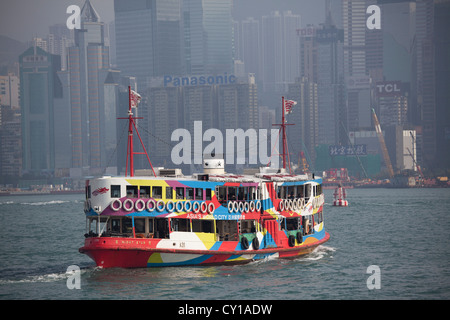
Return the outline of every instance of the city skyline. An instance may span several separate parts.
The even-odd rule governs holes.
[[[430,36],[444,28],[443,15],[437,15],[435,5],[447,9],[447,1],[418,0],[409,1],[346,0],[313,2],[308,0],[297,2],[286,0],[277,5],[272,1],[262,1],[257,9],[254,1],[163,0],[111,0],[106,9],[105,2],[83,0],[75,5],[82,8],[82,33],[77,27],[66,34],[63,29],[71,14],[64,10],[62,21],[47,26],[47,30],[39,34],[40,26],[35,28],[20,54],[34,47],[59,57],[57,65],[48,67],[57,69],[48,85],[53,99],[46,110],[69,125],[53,125],[53,120],[49,120],[50,135],[47,165],[40,167],[42,172],[61,170],[73,174],[75,168],[97,174],[110,165],[121,172],[123,165],[115,151],[119,138],[119,127],[113,119],[123,113],[117,108],[124,103],[125,89],[130,83],[143,97],[138,113],[148,119],[141,123],[144,143],[153,145],[161,162],[170,155],[170,133],[177,128],[191,128],[194,121],[203,120],[206,127],[224,130],[230,127],[255,129],[268,125],[259,121],[267,116],[260,113],[275,110],[274,123],[278,122],[281,96],[298,100],[298,105],[287,121],[297,122],[297,128],[288,130],[297,137],[290,152],[296,157],[304,150],[312,162],[324,155],[316,149],[321,145],[349,145],[350,135],[363,137],[355,132],[374,131],[372,109],[377,113],[388,140],[399,141],[388,145],[390,156],[396,159],[396,170],[415,169],[414,165],[407,164],[408,153],[401,156],[401,132],[414,132],[414,159],[428,167],[431,163],[444,167],[448,154],[442,146],[448,145],[449,124],[437,120],[439,112],[448,119],[448,112],[435,101],[443,101],[445,90],[435,91],[438,61],[449,64],[441,56],[436,54]],[[25,106],[33,89],[22,95],[22,134],[30,135]],[[380,10],[380,27],[370,27],[368,8],[373,5]],[[23,168],[26,172],[31,169],[26,151],[31,139],[23,136]],[[3,65],[2,73],[23,69],[22,63]],[[436,45],[445,50],[446,43],[438,38]],[[8,6],[7,10],[16,10],[21,2]],[[72,151],[56,152],[54,148],[67,150],[69,144]],[[380,150],[368,149],[380,155]],[[38,87],[30,81],[31,88]],[[19,31],[7,35],[19,35]],[[65,134],[68,126],[71,134]]]

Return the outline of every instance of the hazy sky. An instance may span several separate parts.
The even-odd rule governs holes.
[[[68,5],[77,5],[81,8],[86,0],[0,0],[0,34],[23,42],[31,40],[33,36],[40,36],[45,37],[48,33],[48,27],[55,24],[60,23],[65,24],[69,16],[66,12]],[[274,10],[284,11],[289,10],[296,14],[300,14],[302,18],[302,25],[323,22],[324,18],[324,0],[234,0],[235,12],[235,19],[240,20],[249,16],[257,17],[267,14]],[[114,19],[114,0],[91,0],[91,2],[96,9],[100,16],[102,21],[109,23]]]

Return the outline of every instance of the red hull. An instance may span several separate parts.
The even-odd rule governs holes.
[[[220,246],[219,250],[198,250],[167,248],[155,248],[161,239],[116,238],[92,238],[86,239],[85,246],[79,249],[80,252],[86,254],[95,261],[97,265],[106,268],[116,267],[129,268],[136,268],[153,266],[148,260],[155,254],[164,254],[174,256],[182,256],[187,258],[175,264],[171,263],[166,263],[154,264],[158,266],[167,265],[208,265],[245,263],[258,259],[275,254],[280,258],[291,258],[312,252],[318,246],[329,240],[330,236],[326,231],[324,238],[320,240],[291,247],[266,248],[257,250],[229,250],[236,246],[239,242],[225,242]]]

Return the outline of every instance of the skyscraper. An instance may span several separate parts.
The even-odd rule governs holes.
[[[22,150],[23,168],[24,172],[30,172],[39,174],[46,171],[50,172],[54,170],[55,160],[54,137],[54,118],[53,101],[55,89],[58,84],[56,81],[56,73],[60,68],[60,57],[55,55],[50,54],[37,46],[32,46],[19,56],[20,72],[20,92],[21,100],[20,100],[22,119]]]
[[[185,42],[184,43],[184,50],[186,69],[186,73],[191,74],[218,74],[226,72],[230,74],[233,70],[233,23],[231,14],[232,4],[232,0],[183,0],[183,21]]]
[[[104,39],[104,24],[89,0],[87,0],[81,10],[81,29],[75,29],[75,45],[69,48],[68,69],[70,77],[71,119],[72,153],[72,167],[77,168],[89,167],[92,172],[105,167],[111,154],[111,149],[108,153],[107,149],[114,148],[108,142],[111,137],[116,137],[115,130],[115,119],[112,121],[116,113],[116,93],[114,84],[118,83],[118,72],[109,69],[109,47],[105,46]]]
[[[138,90],[145,91],[147,79],[151,77],[160,76],[167,74],[176,75],[182,74],[181,30],[181,0],[114,0],[115,22],[115,36],[117,64],[123,75],[137,77]]]
[[[261,33],[262,39],[262,69],[263,91],[284,92],[287,88],[287,83],[293,83],[300,74],[300,62],[299,58],[300,54],[300,40],[296,32],[300,27],[300,15],[293,15],[291,11],[287,11],[282,14],[277,11],[273,11],[270,15],[262,17],[262,29]]]

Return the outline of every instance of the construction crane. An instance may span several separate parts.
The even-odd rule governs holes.
[[[378,137],[382,151],[384,159],[390,178],[394,178],[394,173],[390,158],[388,152],[385,142],[383,134],[377,117],[374,109],[372,107],[372,114],[375,126],[375,127]]]

